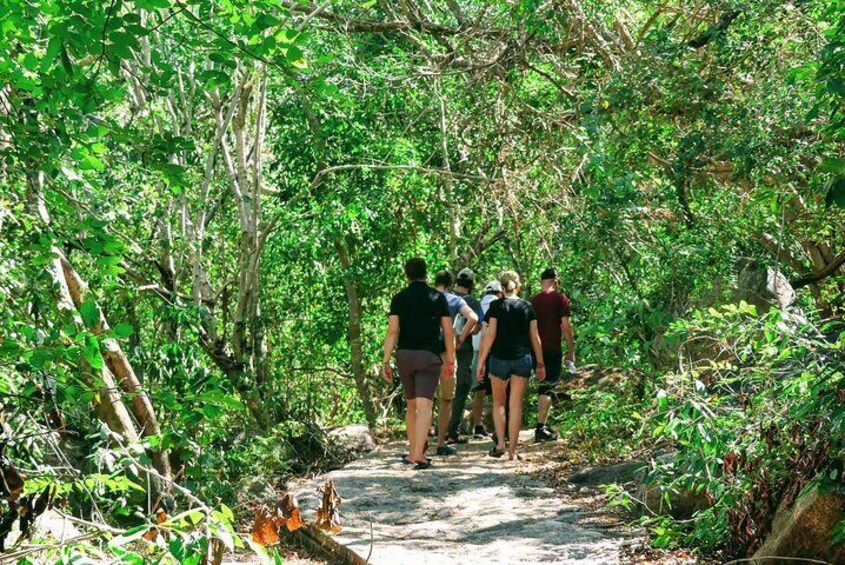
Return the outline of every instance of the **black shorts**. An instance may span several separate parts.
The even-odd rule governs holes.
[[[555,396],[555,389],[560,381],[563,367],[563,355],[562,350],[556,350],[543,348],[543,354],[546,373],[546,379],[538,384],[538,394],[548,396]],[[536,373],[536,359],[532,356],[535,371]]]
[[[438,385],[442,365],[441,356],[426,350],[417,350],[401,349],[396,351],[396,359],[399,373],[406,399],[411,400],[421,398],[433,399]]]

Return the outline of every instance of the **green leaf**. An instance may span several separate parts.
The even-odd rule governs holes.
[[[114,330],[114,332],[117,336],[125,338],[130,336],[134,334],[134,328],[131,324],[125,323],[119,323]]]
[[[841,158],[827,158],[819,165],[818,170],[822,172],[835,173],[840,173],[845,172],[845,159]]]
[[[840,177],[830,184],[826,198],[826,206],[836,205],[841,208],[845,208],[845,177]]]
[[[81,160],[80,165],[81,170],[95,170],[99,172],[103,171],[105,167],[103,162],[98,158],[90,154]]]
[[[128,551],[120,547],[115,546],[110,548],[112,552],[118,557],[122,563],[129,563],[133,565],[144,565],[145,561],[144,558],[136,553]]]
[[[89,299],[81,305],[79,310],[86,327],[94,326],[100,319],[100,312],[96,303],[93,299]]]
[[[62,42],[60,38],[56,37],[52,37],[49,42],[47,50],[44,57],[43,57],[40,65],[42,72],[47,70],[61,51],[62,47]]]
[[[98,348],[92,348],[85,348],[84,353],[86,360],[94,370],[101,370],[104,364],[102,356]]]
[[[122,534],[110,540],[108,544],[112,548],[121,546],[136,540],[142,538],[149,528],[149,526],[145,524],[128,529]]]

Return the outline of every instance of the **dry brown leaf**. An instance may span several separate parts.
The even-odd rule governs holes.
[[[271,510],[266,505],[262,505],[256,509],[252,531],[252,538],[254,542],[263,545],[274,545],[280,543],[280,539],[278,534],[279,526],[285,521],[278,510]]]
[[[339,507],[342,500],[335,488],[333,482],[329,480],[326,483],[323,492],[322,504],[316,515],[315,526],[324,531],[329,531],[334,534],[339,533],[342,529],[339,522]]]
[[[298,502],[292,494],[288,493],[282,498],[281,505],[281,510],[285,525],[288,530],[292,532],[304,526],[305,522],[301,518],[301,514]]]
[[[153,541],[162,531],[156,527],[152,527],[148,532],[144,534],[143,538],[149,541]],[[155,520],[155,524],[161,524],[166,521],[168,517],[167,513],[163,510],[159,510],[156,515]]]
[[[292,513],[290,517],[285,520],[285,524],[288,530],[292,532],[304,526],[305,522],[301,519],[300,512],[299,508],[296,508]]]

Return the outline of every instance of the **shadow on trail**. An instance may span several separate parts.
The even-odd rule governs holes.
[[[311,514],[320,501],[317,487],[330,478],[343,500],[340,509],[341,523],[344,529],[337,537],[338,541],[364,557],[370,552],[372,527],[372,563],[402,564],[407,563],[477,564],[482,563],[617,563],[620,547],[630,536],[625,533],[580,522],[594,512],[586,511],[587,499],[565,497],[544,483],[521,472],[522,464],[488,457],[489,440],[460,446],[459,456],[434,458],[434,468],[419,472],[401,462],[404,447],[399,443],[390,443],[345,467],[300,485],[294,490],[306,515]],[[543,448],[526,445],[525,452]]]

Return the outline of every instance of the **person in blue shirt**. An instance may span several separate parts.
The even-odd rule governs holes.
[[[446,299],[450,316],[453,322],[453,328],[460,315],[466,320],[459,334],[453,331],[453,335],[457,335],[454,345],[455,351],[460,350],[464,343],[469,340],[478,321],[478,317],[465,300],[452,291],[453,277],[449,270],[438,271],[435,277],[435,288],[443,294]],[[437,431],[437,445],[435,453],[442,456],[455,455],[457,451],[454,446],[446,444],[447,433],[452,413],[452,406],[456,391],[456,379],[441,379],[439,391],[439,409]]]

